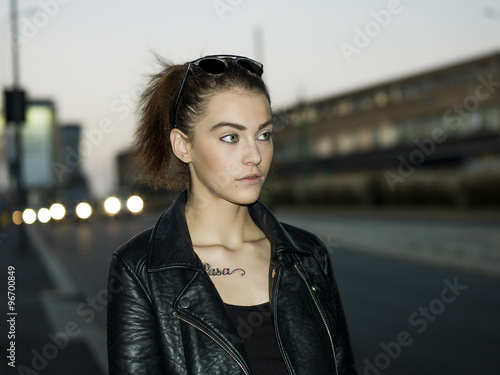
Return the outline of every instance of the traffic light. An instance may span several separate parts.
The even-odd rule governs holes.
[[[25,94],[25,90],[14,89],[12,90],[4,90],[5,107],[5,111],[6,123],[12,122],[17,123],[21,123],[25,121],[26,103]]]

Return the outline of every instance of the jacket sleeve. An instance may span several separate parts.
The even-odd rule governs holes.
[[[352,352],[349,335],[347,323],[335,277],[329,253],[325,244],[321,239],[317,238],[320,245],[320,262],[331,283],[334,295],[334,302],[336,306],[336,316],[337,320],[336,324],[337,328],[333,338],[336,351],[336,357],[337,367],[339,375],[356,375],[357,373]]]
[[[111,261],[108,277],[107,338],[109,375],[124,375],[128,374],[141,375],[155,375],[164,373],[161,356],[157,325],[151,302],[144,286],[131,266],[125,260],[114,254]]]

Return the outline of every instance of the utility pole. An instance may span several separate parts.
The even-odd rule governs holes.
[[[4,91],[5,99],[5,103],[6,123],[14,127],[14,142],[15,156],[11,165],[15,189],[14,210],[23,210],[25,205],[25,197],[23,185],[22,170],[22,136],[21,132],[22,126],[25,121],[25,111],[26,107],[25,100],[25,94],[20,85],[19,41],[17,0],[10,0],[10,7],[11,35],[13,80],[12,89]],[[18,244],[20,251],[24,251],[25,245],[24,225],[20,225],[19,230],[19,240]]]
[[[13,164],[15,184],[15,199],[16,209],[22,210],[24,205],[24,194],[22,174],[22,136],[21,131],[22,125],[25,120],[25,103],[24,92],[21,88],[20,83],[19,43],[18,20],[18,15],[17,0],[10,0],[11,35],[12,57],[12,63],[13,81],[12,90],[6,92],[6,101],[7,123],[11,122],[14,129],[14,138],[15,158]]]
[[[11,13],[11,17],[12,49],[12,58],[13,80],[13,84],[14,88],[19,88],[20,83],[19,52],[19,45],[18,22],[18,15],[17,0],[10,0]]]

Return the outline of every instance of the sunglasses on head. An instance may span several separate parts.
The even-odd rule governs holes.
[[[232,61],[240,67],[244,69],[248,72],[259,77],[261,77],[263,73],[263,64],[257,61],[242,56],[230,55],[209,55],[211,56],[206,56],[193,61],[189,62],[183,77],[181,83],[176,100],[172,119],[174,120],[174,127],[176,127],[176,116],[182,92],[184,86],[189,72],[192,66],[197,66],[206,73],[212,75],[218,75],[223,73],[228,67],[228,61]]]

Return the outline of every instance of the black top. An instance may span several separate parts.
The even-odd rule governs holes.
[[[258,375],[288,375],[288,373],[278,347],[272,322],[272,314],[269,301],[263,304],[252,306],[240,306],[225,304],[231,318],[237,329],[237,331],[242,340],[250,362],[250,366],[253,374]]]

